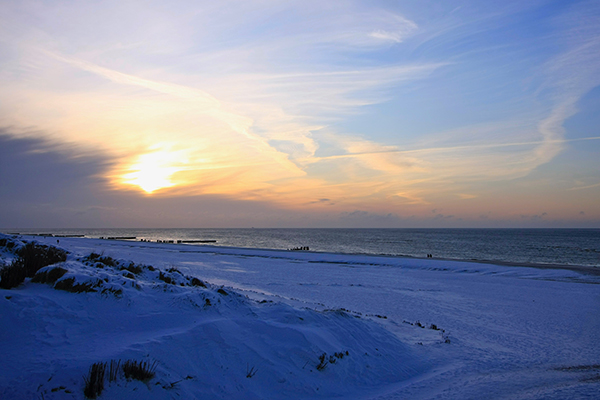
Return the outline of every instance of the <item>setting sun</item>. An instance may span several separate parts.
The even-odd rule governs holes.
[[[176,159],[176,153],[172,153],[165,151],[159,151],[151,153],[140,155],[136,163],[129,168],[130,172],[124,175],[122,182],[126,184],[138,186],[147,193],[152,193],[157,190],[174,186],[175,184],[171,179],[174,174],[182,170],[181,166],[176,166],[176,163],[182,163]]]

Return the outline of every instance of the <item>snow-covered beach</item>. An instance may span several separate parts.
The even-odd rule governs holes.
[[[600,396],[600,277],[581,270],[547,269],[428,259],[267,250],[73,238],[42,238],[1,236],[20,245],[31,240],[69,251],[66,261],[39,271],[38,275],[57,267],[67,271],[53,283],[34,283],[28,278],[17,288],[0,290],[0,351],[6,360],[0,368],[0,398],[83,399],[84,378],[92,364],[114,360],[150,361],[156,365],[155,377],[144,382],[120,378],[106,384],[99,398],[158,399],[185,398],[219,399],[224,398],[347,398],[368,399],[439,398],[462,399],[491,398],[592,398]],[[71,278],[71,285],[87,284],[92,291],[79,293],[53,289]],[[12,248],[0,247],[6,265],[16,257]]]

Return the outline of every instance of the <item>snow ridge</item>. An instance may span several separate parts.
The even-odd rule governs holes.
[[[252,300],[229,287],[217,286],[183,273],[175,265],[163,270],[149,265],[96,253],[80,254],[70,252],[66,261],[45,266],[19,286],[10,290],[0,289],[0,351],[6,360],[0,368],[0,398],[83,399],[84,378],[94,363],[116,360],[138,360],[156,364],[155,377],[145,382],[121,378],[107,383],[99,398],[133,399],[200,398],[204,399],[325,398],[362,398],[374,391],[422,376],[431,369],[426,357],[378,324],[339,309],[319,311],[266,300]],[[27,242],[2,235],[5,240],[1,255],[6,265],[17,258],[16,251]]]

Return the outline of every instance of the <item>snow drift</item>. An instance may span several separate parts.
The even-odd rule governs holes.
[[[270,300],[253,300],[228,287],[218,286],[183,273],[176,264],[165,269],[127,259],[119,259],[92,252],[85,254],[70,251],[66,260],[39,268],[34,275],[13,289],[0,289],[0,348],[4,361],[0,369],[0,399],[82,399],[91,366],[97,363],[124,362],[134,360],[155,366],[154,377],[144,380],[127,379],[121,370],[114,374],[114,379],[105,378],[99,398],[134,399],[198,398],[206,399],[237,398],[241,399],[363,397],[425,374],[431,367],[424,354],[412,344],[406,344],[380,325],[340,309],[326,310],[303,309]],[[3,235],[4,245],[0,250],[5,264],[16,263],[26,242]]]

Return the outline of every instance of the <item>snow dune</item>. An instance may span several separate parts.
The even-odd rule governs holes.
[[[0,289],[0,351],[5,360],[0,368],[0,399],[83,399],[84,377],[93,363],[115,360],[147,360],[156,363],[156,375],[146,383],[122,377],[106,384],[98,399],[220,399],[353,398],[359,399],[448,398],[595,398],[600,392],[600,277],[567,270],[512,267],[449,261],[232,248],[71,238],[35,238],[37,242],[69,250],[67,261],[40,269],[38,276],[59,267],[67,271],[53,283],[35,283],[29,278],[15,289]],[[5,264],[15,258],[14,249],[0,247]],[[33,238],[1,236],[20,244]],[[86,289],[79,294],[55,287]]]

